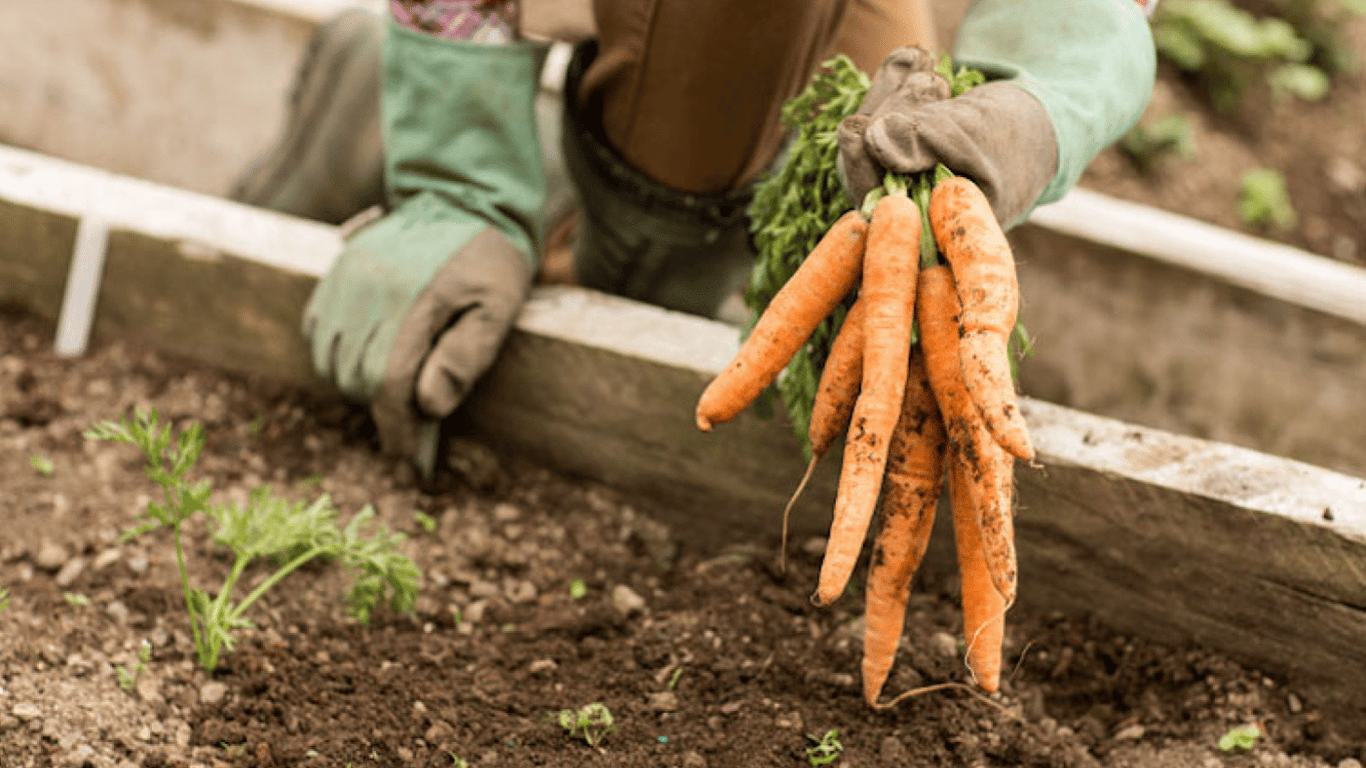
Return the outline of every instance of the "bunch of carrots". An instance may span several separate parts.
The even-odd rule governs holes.
[[[907,186],[892,180],[859,210],[849,210],[833,224],[764,310],[733,360],[705,389],[696,407],[697,426],[704,431],[736,417],[770,385],[814,331],[852,293],[856,297],[830,347],[813,402],[808,437],[813,455],[795,501],[815,465],[844,432],[843,460],[829,537],[813,601],[828,606],[845,590],[876,511],[881,511],[867,578],[862,672],[865,701],[877,708],[893,707],[902,697],[881,705],[878,700],[902,633],[911,581],[926,551],[941,488],[949,488],[962,589],[962,605],[968,665],[977,684],[990,693],[999,687],[1005,612],[1014,600],[1017,582],[1012,510],[1014,458],[1032,462],[1034,453],[1012,382],[1008,342],[1016,323],[1019,299],[1013,255],[984,194],[974,183],[940,168]]]

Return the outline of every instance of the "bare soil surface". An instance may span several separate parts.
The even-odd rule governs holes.
[[[854,590],[831,609],[810,604],[822,541],[795,542],[786,574],[776,569],[776,539],[705,550],[657,521],[652,503],[502,456],[468,437],[457,439],[435,488],[419,489],[408,471],[378,456],[365,412],[342,402],[192,366],[125,343],[100,341],[80,360],[51,353],[52,325],[21,313],[0,313],[0,585],[10,588],[10,607],[0,613],[0,766],[147,766],[453,766],[458,758],[473,766],[808,766],[809,735],[836,729],[844,749],[835,766],[1273,766],[1359,768],[1366,746],[1344,739],[1332,713],[1317,709],[1314,695],[1197,646],[1170,647],[1119,634],[1083,616],[1011,613],[1006,642],[1007,681],[991,699],[963,687],[925,694],[885,713],[864,706],[858,684],[861,595]],[[219,498],[240,499],[261,483],[302,499],[330,493],[346,516],[372,502],[388,525],[411,534],[404,546],[425,574],[415,613],[379,612],[368,628],[343,616],[344,573],[338,565],[307,566],[266,596],[249,614],[255,623],[212,675],[196,667],[168,530],[120,543],[152,495],[136,448],[82,438],[91,423],[125,416],[136,407],[152,407],[181,427],[198,420],[209,438],[196,475],[212,479]],[[969,682],[962,660],[956,582],[951,574],[925,573],[918,580],[888,693],[941,682]],[[553,714],[595,702],[611,710],[616,729],[592,747],[568,735]],[[194,585],[212,589],[230,565],[200,525],[190,527],[187,550]],[[1232,728],[1249,724],[1263,731],[1253,750],[1220,751],[1217,741]],[[135,670],[141,644],[150,644],[150,660],[125,690],[115,669]],[[436,519],[433,531],[419,525],[415,510]],[[52,462],[50,474],[33,467],[33,456]],[[569,585],[578,578],[587,589],[576,599]]]

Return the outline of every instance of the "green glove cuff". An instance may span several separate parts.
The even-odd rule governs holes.
[[[384,51],[384,84],[381,103],[387,192],[391,209],[418,193],[432,192],[456,207],[487,222],[507,236],[535,268],[540,256],[543,224],[540,220],[545,194],[545,180],[534,106],[546,46],[531,42],[491,45],[444,39],[405,28],[390,17]]]
[[[1139,5],[1131,0],[976,0],[967,12],[959,28],[953,51],[955,63],[982,70],[991,77],[1007,79],[1042,102],[1054,128],[1058,149],[1057,171],[1035,205],[1057,201],[1075,186],[1091,160],[1137,123],[1150,99],[1155,78],[1156,56],[1151,29]]]

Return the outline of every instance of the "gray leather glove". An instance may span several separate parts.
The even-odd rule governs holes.
[[[892,52],[879,69],[859,110],[842,123],[838,132],[840,174],[853,205],[859,205],[868,191],[881,184],[886,171],[909,175],[927,171],[942,163],[956,173],[971,178],[985,193],[999,221],[1008,226],[1023,218],[1056,174],[1057,146],[1048,113],[1037,99],[1006,81],[989,82],[950,100],[948,81],[933,71],[936,61],[922,49],[907,47]]]

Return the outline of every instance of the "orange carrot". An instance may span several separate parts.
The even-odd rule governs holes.
[[[890,439],[899,417],[907,373],[917,272],[919,268],[920,211],[905,193],[885,195],[874,207],[869,229],[860,299],[865,302],[863,376],[846,443],[831,529],[814,600],[821,605],[829,604],[842,592],[857,561],[881,488]]]
[[[865,302],[856,300],[849,310],[830,348],[814,398],[808,434],[812,455],[804,474],[783,512],[783,519],[780,567],[785,570],[785,557],[790,513],[813,474],[816,465],[833,444],[835,440],[848,426],[861,385],[863,364],[863,321]]]
[[[819,381],[818,388],[814,398],[808,435],[813,455],[819,457],[828,451],[837,437],[847,429],[862,384],[863,366],[863,330],[866,302],[861,299],[854,302],[833,342]]]
[[[968,489],[973,482],[967,456],[950,455],[948,465],[956,547],[959,564],[965,641],[967,646],[967,663],[977,684],[989,693],[999,688],[1004,632],[1004,620],[1007,602],[993,586],[983,549],[979,524],[973,505],[973,495]]]
[[[729,421],[746,408],[774,379],[806,341],[817,326],[853,288],[860,276],[868,223],[858,211],[850,211],[837,221],[774,297],[730,364],[707,386],[695,408],[698,429],[709,432],[713,424]]]
[[[929,215],[934,235],[951,266],[962,303],[962,363],[966,384],[995,439],[1017,458],[1032,462],[1034,454],[1027,426],[1020,411],[1011,376],[1007,343],[1017,319],[1019,293],[1013,258],[1008,241],[995,218],[986,196],[966,177],[950,177],[937,184],[930,195]]]
[[[1007,603],[1014,603],[1017,572],[1011,513],[1013,462],[1009,454],[992,439],[966,388],[960,355],[960,306],[953,275],[947,266],[937,265],[920,271],[916,315],[930,384],[943,417],[951,449],[966,467],[962,495],[967,495],[978,519],[981,543],[995,589]]]
[[[898,643],[902,635],[911,582],[928,546],[943,478],[946,437],[941,418],[930,388],[921,351],[913,348],[900,417],[890,445],[882,505],[881,527],[876,538],[869,567],[865,600],[862,673],[864,697],[870,706],[874,706],[893,663]]]

